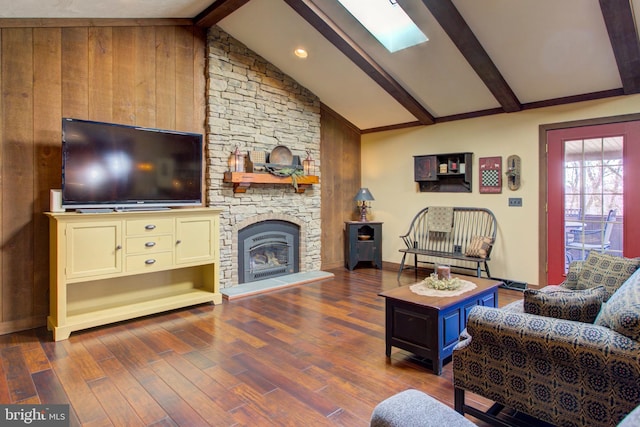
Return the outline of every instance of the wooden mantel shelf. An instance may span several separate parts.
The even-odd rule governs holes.
[[[257,173],[235,172],[225,172],[223,182],[228,183],[233,183],[234,193],[245,193],[247,189],[253,184],[285,184],[292,185],[292,177],[281,177],[268,173]],[[319,182],[319,177],[314,175],[297,176],[297,193],[304,193],[308,187]]]

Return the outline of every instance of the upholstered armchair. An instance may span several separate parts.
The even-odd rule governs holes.
[[[567,283],[525,295],[524,302],[500,309],[479,306],[471,310],[467,325],[453,354],[453,370],[455,393],[455,409],[494,424],[506,426],[505,413],[516,411],[558,426],[615,426],[640,403],[640,269],[636,272],[638,261],[590,254],[576,275]],[[494,401],[496,405],[486,412],[480,411],[465,402],[465,392],[471,392]],[[583,299],[588,309],[568,309],[580,305]],[[589,305],[598,299],[597,310]],[[496,417],[504,407],[511,409]],[[612,271],[601,271],[605,264]],[[559,302],[550,309],[544,305],[552,304]]]

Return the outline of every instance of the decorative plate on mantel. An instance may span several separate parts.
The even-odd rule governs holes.
[[[291,166],[293,161],[293,156],[291,152],[288,147],[280,145],[275,147],[272,151],[269,157],[269,163],[272,164]]]

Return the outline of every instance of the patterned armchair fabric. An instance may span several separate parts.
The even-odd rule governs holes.
[[[640,343],[605,327],[584,323],[484,307],[475,307],[470,313],[466,330],[453,354],[454,385],[456,389],[456,400],[464,398],[464,390],[476,393],[505,406],[558,426],[615,426],[640,403]],[[456,401],[456,409],[462,408],[463,403]]]
[[[466,328],[453,352],[453,363],[456,409],[490,421],[490,417],[464,404],[464,391],[471,391],[505,406],[558,426],[569,427],[585,426],[606,427],[615,426],[640,403],[640,280],[639,259],[614,257],[592,251],[586,260],[571,262],[565,282],[557,286],[547,286],[501,309],[478,307],[471,310]],[[579,310],[561,306],[563,302],[569,304],[584,304]],[[593,316],[598,305],[602,306],[594,323]]]
[[[457,390],[456,399],[460,397],[459,390],[471,391],[512,409],[523,412],[541,420],[560,426],[614,426],[640,403],[640,343],[602,326],[485,307],[476,307],[470,312],[467,328],[453,354],[454,385]],[[456,402],[457,409],[464,403]]]

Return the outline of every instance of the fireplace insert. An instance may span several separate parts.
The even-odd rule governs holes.
[[[239,231],[238,240],[239,246],[238,255],[239,283],[245,283],[299,272],[299,244],[300,234],[298,226],[290,222],[279,220],[268,220],[252,224]]]

